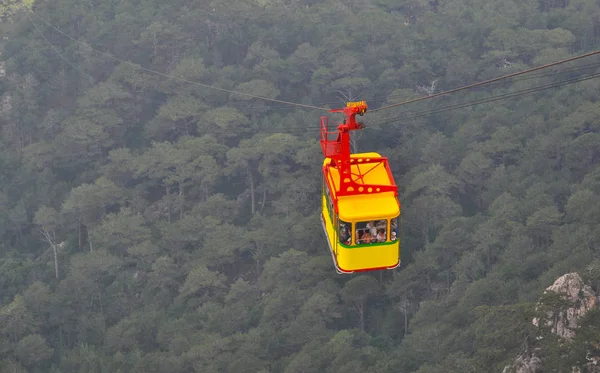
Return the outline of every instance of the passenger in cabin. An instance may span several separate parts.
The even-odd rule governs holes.
[[[370,244],[373,240],[373,238],[369,232],[367,231],[366,230],[363,234],[362,239],[362,243],[366,244]]]
[[[351,238],[347,228],[345,224],[340,224],[340,242],[346,244],[350,244],[348,243],[351,239]]]
[[[377,242],[385,242],[386,240],[386,234],[385,229],[381,228],[379,228],[378,233],[376,237]]]
[[[368,228],[370,233],[372,237],[376,237],[377,233],[377,228],[374,221],[370,221],[369,223],[368,221],[367,228]]]
[[[391,232],[391,241],[395,241],[397,240],[397,236],[396,232]]]
[[[363,231],[359,229],[360,230],[356,230],[356,244],[362,244],[363,242]]]
[[[345,244],[348,240],[349,236],[346,231],[341,231],[340,234],[340,242]]]

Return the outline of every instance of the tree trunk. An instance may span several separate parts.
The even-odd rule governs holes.
[[[171,209],[170,194],[170,190],[169,185],[166,185],[165,187],[167,199],[168,209],[167,207],[168,222],[171,222]]]
[[[53,251],[54,260],[55,272],[55,276],[58,281],[59,278],[59,267],[58,260],[57,249],[54,238],[54,233],[50,234],[50,233],[45,227],[41,227],[40,230],[45,239],[50,245]]]
[[[352,133],[351,131],[350,141],[351,139],[351,152],[354,153],[358,153],[357,141],[357,137],[356,132]]]
[[[106,329],[106,318],[104,312],[102,297],[102,293],[100,288],[101,287],[97,286],[98,293],[98,297],[100,304],[101,317],[102,317],[103,330],[105,333]]]
[[[262,213],[265,205],[266,203],[267,190],[266,187],[263,190],[263,196],[261,204],[260,212]]]
[[[179,183],[179,190],[180,208],[180,220],[182,220],[184,216],[183,210],[184,212],[185,200],[182,185],[182,183]]]
[[[90,252],[94,251],[93,250],[93,247],[91,239],[91,236],[89,231],[89,227],[87,226],[86,225],[86,230],[87,236]]]
[[[20,223],[18,223],[18,231],[19,243],[22,242],[23,237],[22,230],[22,224]]]
[[[251,212],[253,216],[255,213],[255,189],[254,178],[251,170],[249,170],[249,179],[251,194]]]
[[[406,336],[408,332],[408,320],[407,311],[406,307],[403,308],[404,320],[404,335]]]
[[[404,318],[404,335],[406,336],[408,333],[408,308],[410,303],[407,296],[402,296],[399,305],[398,305],[403,314]]]
[[[364,311],[364,301],[362,301],[358,303],[356,307],[359,314],[359,324],[360,330],[364,332],[365,328]]]
[[[262,250],[256,242],[254,242],[255,248],[254,252],[252,254],[255,261],[256,267],[255,266],[256,272],[256,278],[258,278],[260,274],[260,255],[262,251]]]
[[[54,256],[55,272],[55,276],[58,281],[59,278],[59,268],[57,250],[56,245],[53,244],[52,247]]]

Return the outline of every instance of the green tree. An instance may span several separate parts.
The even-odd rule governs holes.
[[[81,345],[76,347],[72,350],[65,354],[60,363],[60,368],[66,370],[77,373],[82,373],[86,372],[95,373],[101,373],[106,365],[106,357],[101,352],[90,346],[81,344]]]
[[[359,276],[347,282],[341,292],[341,299],[353,306],[358,314],[359,320],[358,325],[361,331],[365,331],[365,317],[367,309],[367,302],[379,288],[379,286],[374,278],[369,276]]]
[[[179,291],[179,298],[183,301],[190,301],[194,304],[200,304],[207,299],[211,298],[220,292],[225,288],[225,279],[221,274],[210,270],[204,265],[198,265],[188,273],[185,283],[182,286]]]
[[[477,152],[470,152],[461,162],[457,172],[465,190],[472,194],[472,198],[479,208],[483,207],[483,201],[481,196],[485,186],[485,182],[490,176],[493,167],[493,163],[488,157],[481,153]]]
[[[565,207],[567,219],[572,222],[579,222],[585,224],[593,224],[598,222],[600,218],[600,212],[597,207],[600,201],[600,197],[590,190],[588,189],[581,189],[570,196]]]
[[[53,349],[47,346],[45,339],[40,334],[33,334],[25,337],[18,342],[15,348],[15,355],[22,364],[28,367],[33,367],[41,365],[53,355]]]
[[[143,217],[136,215],[132,215],[123,212],[116,214],[110,214],[106,215],[102,222],[90,232],[91,239],[95,241],[99,246],[112,252],[122,255],[131,248],[146,241],[150,238],[150,230],[145,226]]]
[[[56,233],[57,230],[60,226],[60,215],[54,208],[43,206],[35,213],[34,222],[38,227],[40,233],[43,238],[50,246],[53,252],[54,260],[55,276],[58,281],[59,278],[59,271],[58,248],[59,242],[57,242]]]
[[[79,242],[79,249],[82,245],[82,237],[81,226],[86,227],[88,232],[88,241],[90,250],[93,249],[92,241],[89,232],[91,227],[113,208],[117,207],[121,203],[124,196],[123,191],[112,182],[102,176],[93,184],[84,184],[72,189],[62,206],[61,213],[68,221],[75,223],[78,232]]]

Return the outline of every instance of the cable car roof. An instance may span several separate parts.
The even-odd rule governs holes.
[[[398,216],[400,212],[398,204],[394,192],[370,193],[346,196],[338,196],[338,206],[340,219],[346,221],[357,221],[376,220],[385,218]],[[383,163],[358,164],[354,163],[351,167],[352,177],[357,183],[362,184],[394,185],[392,181],[390,181],[388,173]],[[333,191],[334,197],[339,189],[340,178],[338,169],[334,168],[329,168],[329,178],[335,190]],[[373,152],[353,154],[350,157],[357,159],[379,158],[380,154]],[[324,160],[324,164],[330,162],[329,158]]]
[[[339,198],[338,202],[339,210],[339,219],[347,222],[352,221],[365,221],[376,220],[395,217],[399,215],[400,211],[398,204],[393,192],[386,192],[377,194],[345,196]]]

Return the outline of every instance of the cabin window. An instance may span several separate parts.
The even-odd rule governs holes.
[[[334,223],[334,207],[332,201],[331,196],[325,182],[325,180],[323,177],[323,181],[322,185],[323,185],[322,191],[326,199],[327,203],[327,208],[331,222]]]
[[[351,223],[345,222],[341,220],[339,220],[339,233],[340,243],[346,245],[351,245],[352,238],[351,235]]]
[[[380,220],[375,220],[363,222],[356,222],[356,236],[355,240],[357,244],[365,244],[383,242],[387,241],[387,219],[382,219]]]
[[[327,204],[330,217],[331,221],[334,222],[334,213],[335,215],[334,207],[332,202],[331,197],[327,191],[326,192]]]
[[[391,226],[390,224],[391,230],[390,228],[391,232],[391,241],[397,241],[399,237],[399,228],[398,230],[399,224],[399,217],[398,217],[391,219]]]

